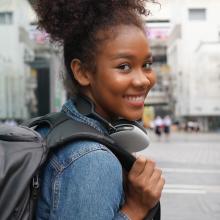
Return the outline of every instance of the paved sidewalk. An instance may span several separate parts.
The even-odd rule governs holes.
[[[220,143],[220,132],[213,132],[205,133],[201,132],[195,133],[184,132],[180,132],[174,131],[176,132],[171,132],[169,139],[170,142],[190,142],[194,142],[194,141],[198,142],[202,141],[209,142],[213,142],[219,141],[219,145]],[[152,130],[147,130],[147,131],[152,142],[158,142],[159,140],[158,138]],[[160,139],[161,142],[166,141],[167,141],[164,134],[163,134]]]
[[[161,220],[220,220],[220,137],[220,133],[196,133],[172,132],[169,140],[166,140],[164,134],[159,141],[158,138],[153,131],[148,131],[150,139],[150,146],[141,153],[155,160],[157,164],[163,171],[166,181],[161,200],[162,214]]]

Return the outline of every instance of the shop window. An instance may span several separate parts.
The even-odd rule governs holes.
[[[12,12],[0,12],[0,25],[4,24],[7,25],[14,23],[13,22],[13,16]]]
[[[206,9],[204,8],[196,8],[192,9],[189,9],[188,12],[189,16],[189,20],[196,21],[202,21],[206,20]]]

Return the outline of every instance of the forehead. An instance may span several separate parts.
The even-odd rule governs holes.
[[[111,57],[112,56],[117,56],[117,54],[128,54],[139,55],[139,57],[142,53],[146,57],[149,53],[150,55],[150,50],[147,38],[145,33],[143,29],[138,28],[140,27],[123,25],[124,26],[119,26],[114,29],[111,29],[99,32],[98,37],[105,39],[99,44],[98,49],[98,54],[102,55],[105,54]]]

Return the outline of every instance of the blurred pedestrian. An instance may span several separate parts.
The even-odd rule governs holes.
[[[166,115],[163,119],[163,123],[165,136],[166,140],[169,140],[171,128],[172,123],[171,119],[169,115]]]
[[[36,0],[37,4],[36,9],[39,19],[40,27],[44,29],[55,42],[59,42],[64,48],[64,61],[67,71],[65,78],[65,83],[67,90],[71,97],[61,110],[73,119],[92,126],[102,132],[107,133],[117,119],[124,118],[131,121],[140,120],[144,109],[144,101],[149,91],[155,83],[155,75],[151,67],[152,61],[152,56],[146,35],[142,15],[146,15],[149,11],[145,8],[147,0],[140,1],[126,0],[102,0],[98,1],[90,0]],[[117,158],[104,146],[88,140],[80,140],[65,145],[51,155],[51,159],[45,163],[41,180],[41,188],[37,208],[36,219],[48,219],[53,220],[57,219],[98,220],[143,219],[158,202],[164,185],[164,180],[159,169],[155,167],[155,162],[142,156],[137,159],[129,173],[124,172]],[[84,98],[88,101],[96,112],[95,116],[81,111],[78,102]],[[42,135],[47,132],[47,128],[40,128],[39,131]],[[123,173],[127,178],[123,181]],[[122,187],[126,185],[126,189]]]
[[[157,136],[159,141],[160,140],[162,133],[163,125],[163,121],[161,117],[162,116],[157,116],[154,121],[155,133]]]

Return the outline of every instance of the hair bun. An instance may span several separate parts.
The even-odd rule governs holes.
[[[79,36],[91,30],[93,26],[97,24],[101,19],[111,19],[115,12],[123,9],[128,10],[136,10],[140,14],[146,14],[146,11],[144,5],[147,0],[83,0],[36,0],[35,7],[38,16],[38,20],[39,28],[44,29],[50,36],[52,40],[58,41],[62,41],[70,38],[75,36]]]

